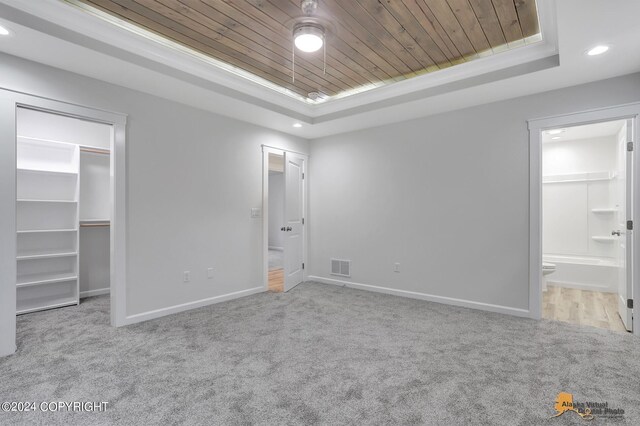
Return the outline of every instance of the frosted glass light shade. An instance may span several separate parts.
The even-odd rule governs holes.
[[[319,50],[324,44],[324,30],[314,25],[302,25],[294,29],[294,34],[293,32],[295,46],[300,50],[304,52],[314,52]]]

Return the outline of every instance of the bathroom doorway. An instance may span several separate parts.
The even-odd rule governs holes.
[[[542,227],[542,318],[623,332],[632,330],[632,281],[631,277],[632,249],[631,231],[632,205],[632,150],[629,144],[633,137],[633,119],[619,119],[579,125],[549,128],[542,131],[541,140],[542,189],[541,193]]]
[[[263,222],[264,254],[264,278],[267,291],[278,293],[288,291],[306,279],[305,267],[307,248],[305,216],[307,209],[307,189],[305,177],[308,157],[304,154],[263,146]]]
[[[270,152],[268,155],[269,166],[268,175],[269,200],[268,207],[268,287],[271,292],[280,292],[284,291],[284,234],[282,230],[284,222],[284,156]]]

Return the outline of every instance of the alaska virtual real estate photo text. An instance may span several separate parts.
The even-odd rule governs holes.
[[[0,425],[510,425],[640,424],[640,223],[640,0],[0,0]]]

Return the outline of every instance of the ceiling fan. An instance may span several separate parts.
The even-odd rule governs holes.
[[[301,10],[303,15],[290,21],[287,23],[292,32],[292,38],[293,42],[292,47],[292,82],[295,83],[295,61],[296,49],[306,53],[312,53],[324,48],[323,55],[323,73],[326,74],[326,41],[332,27],[330,22],[318,16],[317,17],[318,4],[318,0],[301,0]]]

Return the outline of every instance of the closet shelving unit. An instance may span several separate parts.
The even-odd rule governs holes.
[[[78,221],[79,213],[79,146],[74,144],[18,136],[17,141],[17,314],[70,305],[79,304],[79,283],[78,279],[79,263],[78,249],[79,245]]]

